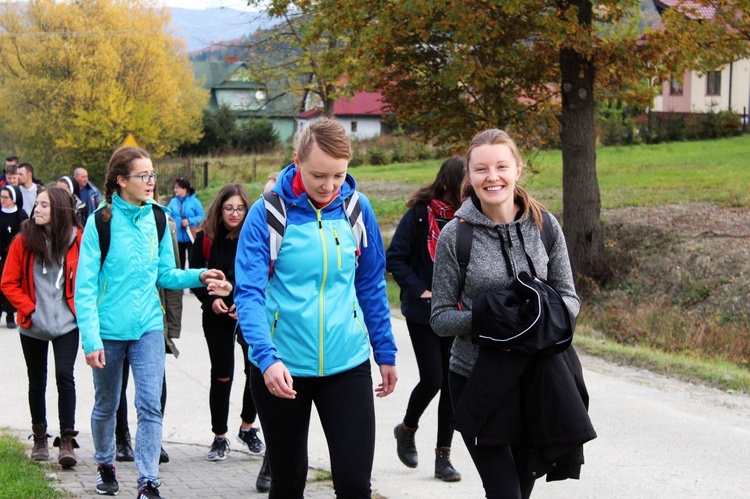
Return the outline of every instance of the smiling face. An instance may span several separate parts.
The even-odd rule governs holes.
[[[155,177],[149,177],[154,171],[151,160],[147,158],[136,158],[132,163],[129,176],[118,176],[117,180],[119,189],[119,193],[122,199],[131,204],[140,205],[147,200],[153,197],[153,193],[155,186]],[[145,182],[135,175],[145,175]]]
[[[51,223],[51,207],[49,197],[47,192],[43,191],[36,197],[35,207],[33,213],[35,224],[41,226]]]
[[[322,205],[328,203],[339,190],[346,178],[348,159],[332,157],[323,152],[316,143],[312,145],[304,161],[300,161],[297,153],[294,154],[295,164],[300,172],[302,182],[309,197],[317,203]]]
[[[10,210],[16,205],[12,197],[10,192],[6,189],[2,189],[0,192],[0,205],[4,208]]]
[[[238,195],[234,195],[225,200],[222,206],[222,221],[226,229],[230,231],[234,229],[242,223],[246,215],[247,208],[241,197]]]
[[[511,223],[515,217],[514,190],[521,170],[509,146],[505,144],[488,144],[476,147],[471,151],[469,167],[469,179],[475,192],[481,203],[484,213],[492,220],[499,223]]]

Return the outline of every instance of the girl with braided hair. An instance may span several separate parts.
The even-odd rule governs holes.
[[[222,296],[232,291],[221,271],[202,269],[177,270],[171,236],[166,230],[160,239],[154,210],[165,210],[152,199],[157,175],[147,152],[136,147],[121,147],[112,155],[105,181],[105,203],[88,219],[82,241],[75,300],[86,363],[93,368],[95,399],[91,420],[95,452],[94,456],[98,466],[96,490],[99,495],[116,495],[119,490],[113,463],[115,458],[115,416],[120,398],[124,358],[129,360],[135,384],[135,403],[138,419],[135,461],[138,472],[138,498],[159,497],[157,480],[162,436],[162,415],[160,398],[164,371],[165,350],[163,332],[163,314],[157,288],[180,289],[208,285],[210,292]],[[109,224],[109,248],[101,248],[97,217],[105,224]]]

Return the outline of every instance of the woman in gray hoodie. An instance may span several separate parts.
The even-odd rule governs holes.
[[[39,193],[31,218],[22,224],[21,231],[11,244],[0,284],[3,294],[17,310],[21,344],[27,367],[29,382],[29,400],[34,441],[31,457],[38,462],[49,458],[45,395],[48,369],[48,350],[51,342],[54,351],[60,432],[53,445],[60,448],[58,462],[65,469],[77,464],[74,448],[79,447],[74,438],[79,433],[74,429],[76,400],[74,374],[74,366],[79,346],[79,337],[73,300],[82,228],[76,215],[72,197],[67,191],[58,187],[51,187]]]
[[[440,234],[434,264],[431,325],[438,335],[454,337],[449,366],[449,382],[451,398],[456,409],[479,355],[479,346],[472,343],[472,301],[490,291],[505,289],[520,271],[530,272],[527,255],[538,272],[538,277],[546,279],[561,295],[572,317],[578,313],[580,304],[575,292],[571,268],[562,230],[554,217],[548,217],[551,223],[543,229],[551,231],[554,243],[548,255],[541,237],[543,207],[517,184],[524,167],[516,144],[503,130],[491,129],[478,133],[472,141],[466,156],[466,200]],[[523,464],[510,445],[476,445],[474,439],[463,435],[466,445],[482,479],[487,498],[529,498],[535,480],[517,468]],[[457,259],[456,242],[458,225],[464,221],[473,225],[471,256],[463,278]]]

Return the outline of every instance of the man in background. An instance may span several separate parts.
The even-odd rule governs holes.
[[[34,182],[33,171],[33,166],[28,163],[22,163],[17,167],[17,172],[19,180],[19,185],[23,198],[23,208],[29,217],[29,219],[32,215],[37,195],[39,191],[39,186]]]
[[[88,180],[88,174],[85,168],[79,167],[74,170],[73,176],[79,186],[80,192],[79,198],[87,205],[89,213],[93,213],[102,201],[102,197],[98,188]]]

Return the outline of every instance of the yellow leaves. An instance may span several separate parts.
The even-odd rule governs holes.
[[[100,174],[112,149],[117,146],[126,132],[136,132],[140,144],[156,156],[168,152],[184,141],[197,141],[200,136],[200,116],[208,97],[195,81],[182,42],[168,35],[168,11],[151,0],[82,0],[58,3],[54,0],[32,0],[26,9],[10,3],[0,12],[0,96],[4,105],[0,107],[0,125],[6,138],[11,127],[15,135],[13,148],[26,158],[49,158],[61,168],[73,163],[80,164],[79,157],[94,162],[88,167]]]

